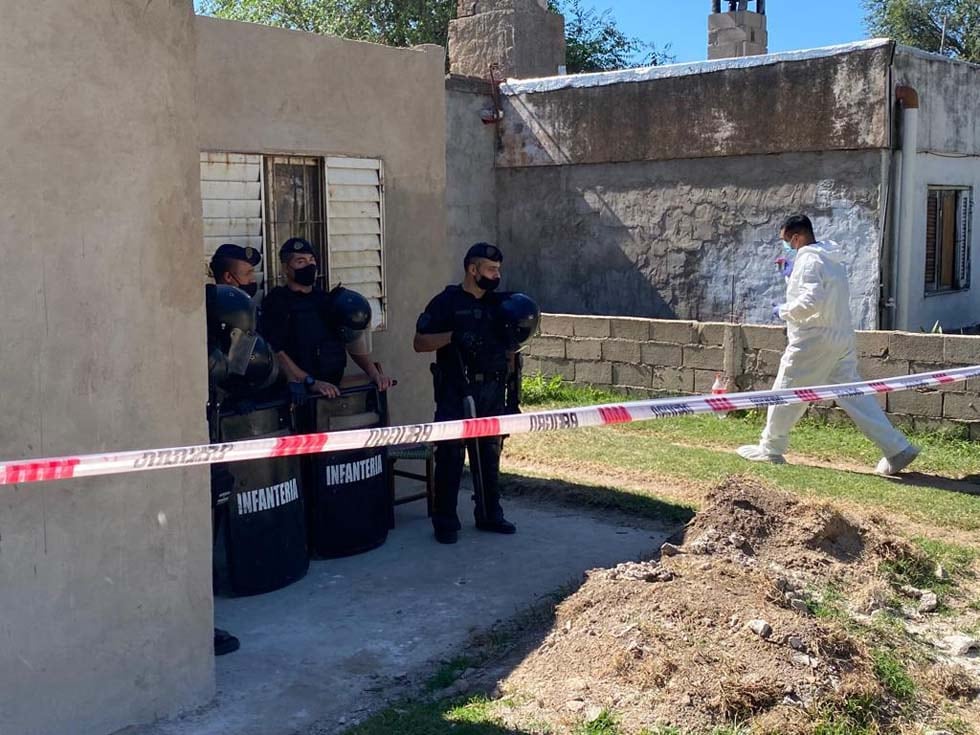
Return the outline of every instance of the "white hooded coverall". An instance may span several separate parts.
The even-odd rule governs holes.
[[[787,301],[778,310],[779,316],[787,322],[788,345],[781,359],[774,389],[800,388],[860,381],[850,310],[849,292],[846,269],[839,259],[840,247],[830,240],[805,246],[797,251],[794,268],[787,282]],[[909,447],[909,441],[892,426],[874,397],[866,395],[836,399],[838,403],[867,437],[879,447],[886,458],[893,457]],[[806,410],[806,404],[770,407],[759,447],[769,455],[783,455],[787,449],[790,431]]]

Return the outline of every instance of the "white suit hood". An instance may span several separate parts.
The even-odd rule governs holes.
[[[787,322],[790,337],[800,329],[818,328],[839,336],[845,336],[852,333],[849,290],[846,269],[841,261],[841,248],[834,241],[822,241],[800,248],[797,253],[793,270],[787,282],[786,303],[779,308],[779,316]]]

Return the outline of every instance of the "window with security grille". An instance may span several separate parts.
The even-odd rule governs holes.
[[[372,306],[374,328],[384,328],[386,320],[386,295],[384,261],[384,182],[382,161],[375,159],[335,156],[328,157],[223,153],[201,153],[201,175],[205,233],[205,261],[209,260],[217,246],[226,242],[259,248],[264,255],[259,278],[263,292],[283,282],[278,248],[292,236],[309,240],[317,252],[320,269],[317,284],[326,289],[341,284],[362,294]]]
[[[972,189],[968,187],[930,186],[928,191],[925,260],[925,294],[932,294],[969,289],[971,266],[971,227],[973,202]]]
[[[278,256],[279,247],[289,238],[300,237],[309,241],[317,252],[317,259],[320,266],[316,284],[324,288],[327,282],[326,223],[324,214],[325,204],[323,188],[324,176],[323,159],[317,157],[265,156],[265,203],[267,227],[266,252],[270,276],[270,287],[282,282],[280,262]]]

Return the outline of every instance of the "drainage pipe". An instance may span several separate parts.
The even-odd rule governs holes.
[[[901,158],[898,223],[897,237],[893,253],[896,272],[894,297],[895,301],[895,329],[906,330],[910,329],[910,307],[915,288],[913,281],[913,259],[917,251],[913,245],[913,232],[916,209],[916,170],[919,100],[917,91],[910,86],[900,85],[896,88],[896,98],[902,112],[901,121]]]

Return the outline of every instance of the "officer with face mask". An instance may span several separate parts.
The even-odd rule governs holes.
[[[217,344],[217,329],[212,327],[219,321],[217,287],[228,286],[239,289],[250,297],[254,297],[258,287],[255,276],[255,268],[261,261],[261,256],[255,248],[226,243],[218,247],[210,262],[210,268],[215,284],[207,286],[206,299],[208,318],[209,375],[213,378],[209,381],[209,404],[213,405],[224,396],[215,395],[221,391],[214,376],[220,374],[226,377],[227,369],[225,356]],[[225,502],[230,490],[233,479],[224,468],[212,465],[211,469],[212,483],[212,505],[216,512],[219,505]],[[239,639],[225,630],[214,627],[214,652],[217,657],[236,651],[240,646]],[[215,365],[216,361],[221,361],[221,365]]]
[[[255,276],[255,267],[261,262],[261,257],[257,250],[251,247],[242,247],[236,244],[226,243],[218,247],[209,265],[216,285],[225,285],[237,287],[252,297],[256,295],[258,287]]]
[[[310,394],[332,397],[339,395],[339,383],[344,374],[348,354],[381,391],[387,390],[394,382],[378,370],[368,350],[354,349],[344,334],[344,325],[336,322],[337,301],[351,292],[340,287],[327,293],[316,284],[318,266],[315,251],[311,243],[301,238],[289,238],[280,249],[280,259],[286,284],[273,289],[265,296],[258,331],[268,340],[276,354],[281,370],[290,382],[302,384]]]
[[[462,284],[449,286],[431,300],[418,320],[414,344],[415,352],[437,352],[433,369],[437,422],[467,418],[466,403],[470,397],[477,416],[496,416],[506,412],[505,388],[516,345],[509,343],[499,306],[505,297],[495,292],[499,284],[503,256],[498,248],[488,243],[477,243],[468,250],[464,259],[464,278]],[[436,541],[446,544],[456,543],[461,526],[457,513],[457,496],[464,463],[464,441],[448,441],[437,444],[435,456],[435,493],[432,520]],[[514,534],[517,528],[504,518],[498,491],[499,460],[502,444],[500,436],[477,439],[470,446],[471,468],[480,467],[480,476],[474,478],[476,527],[480,530],[504,534]]]

